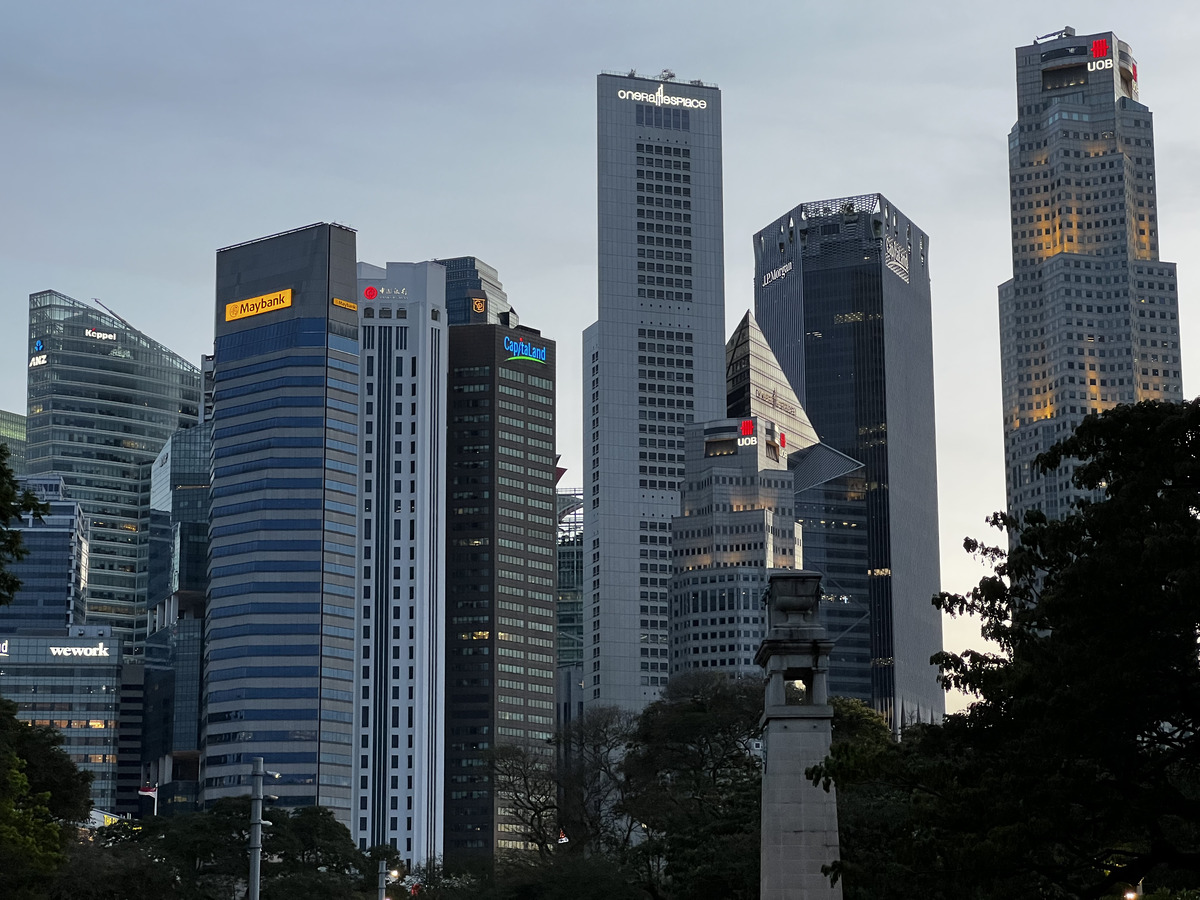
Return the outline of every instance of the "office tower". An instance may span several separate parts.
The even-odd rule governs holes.
[[[52,291],[30,294],[27,441],[27,472],[38,475],[61,474],[71,498],[79,501],[90,518],[89,564],[83,611],[88,624],[109,626],[130,650],[144,639],[147,581],[146,511],[148,507],[148,468],[167,439],[177,429],[196,421],[200,377],[196,367],[107,310]]]
[[[151,468],[149,577],[150,589],[148,634],[145,645],[144,709],[141,783],[159,786],[158,815],[171,815],[194,810],[199,799],[200,715],[204,612],[207,577],[209,496],[212,422],[206,422],[175,433],[164,446]],[[155,804],[144,799],[143,810],[148,812]]]
[[[771,570],[799,568],[802,564],[798,525],[794,511],[796,483],[819,484],[861,467],[857,462],[819,442],[816,434],[751,313],[747,312],[726,345],[727,418],[689,425],[681,514],[673,519],[671,529],[675,567],[670,606],[671,650],[651,645],[642,648],[642,669],[653,682],[665,680],[662,673],[715,668],[730,675],[758,677],[755,653],[766,632],[762,599]],[[650,616],[667,614],[661,607],[650,606],[641,612]],[[659,536],[649,532],[639,538],[652,547]]]
[[[512,310],[499,280],[497,270],[473,256],[434,260],[446,269],[446,302],[450,325],[490,323],[495,324],[501,323],[501,317]]]
[[[913,720],[927,721],[943,714],[944,696],[928,659],[941,649],[941,618],[929,600],[940,588],[931,316],[927,236],[882,195],[873,194],[800,204],[755,235],[755,312],[762,331],[823,443],[862,463],[863,467],[816,486],[797,479],[797,517],[802,521],[803,567],[822,572],[824,589],[834,600],[822,606],[826,629],[836,638],[829,678],[831,692],[868,701],[897,728]]]
[[[55,728],[64,736],[64,749],[79,769],[92,774],[91,796],[95,808],[114,813],[117,807],[118,737],[118,711],[122,701],[123,646],[107,627],[73,626],[53,634],[0,636],[0,662],[4,676],[0,681],[0,694],[17,704],[17,719]]]
[[[554,729],[556,544],[555,345],[533,328],[480,323],[451,327],[447,456],[448,501],[447,600],[447,784],[445,856],[451,862],[490,859],[497,850],[526,849],[516,821],[506,814],[492,776],[492,754],[500,745],[516,743],[547,753]]]
[[[1152,113],[1139,99],[1137,63],[1129,46],[1109,32],[1080,36],[1068,28],[1016,49],[1017,121],[1008,135],[1013,277],[999,287],[1007,509],[1018,516],[1037,508],[1051,517],[1064,516],[1078,499],[1091,496],[1072,485],[1073,463],[1067,460],[1053,472],[1041,472],[1035,458],[1071,433],[1084,416],[1147,399],[1182,400],[1176,266],[1159,258]]]
[[[360,446],[361,487],[358,642],[355,659],[359,704],[355,719],[357,770],[353,833],[361,848],[391,844],[412,867],[441,857],[444,815],[446,394],[448,346],[444,267],[435,263],[387,263],[386,268],[359,262],[357,301],[362,350],[359,388],[362,404]]]
[[[8,571],[22,583],[11,604],[0,606],[0,634],[16,634],[49,630],[59,634],[82,616],[81,600],[87,572],[89,518],[84,514],[78,502],[70,499],[61,476],[28,476],[17,478],[18,490],[28,490],[49,508],[40,518],[26,513],[9,526],[20,533],[26,556],[7,565]]]
[[[270,787],[283,807],[321,804],[349,827],[355,774],[354,759],[356,583],[359,498],[359,353],[354,231],[341,226],[321,223],[222,249],[217,252],[209,585],[206,616],[201,776],[204,803],[248,792],[251,757],[260,756],[281,776]]]
[[[556,633],[557,683],[556,692],[557,714],[556,724],[560,732],[582,713],[582,695],[579,683],[583,678],[584,635],[583,630],[583,591],[585,564],[583,521],[583,489],[561,489],[557,490],[558,512],[557,548]]]
[[[16,476],[24,475],[26,462],[25,456],[26,440],[26,416],[22,414],[0,410],[0,443],[6,444],[9,449],[8,465]]]
[[[585,630],[590,636],[584,662],[589,702],[636,710],[655,699],[661,689],[640,670],[642,646],[667,643],[666,615],[643,628],[642,606],[667,606],[671,572],[669,520],[679,512],[686,425],[724,417],[724,334],[721,98],[718,88],[698,82],[677,82],[669,71],[651,80],[634,74],[598,76],[598,320],[585,331],[583,345],[585,481],[584,527],[587,558],[584,594]],[[651,531],[662,540],[651,549],[638,540]]]

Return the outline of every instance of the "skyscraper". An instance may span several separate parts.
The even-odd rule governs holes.
[[[26,466],[28,474],[61,474],[71,498],[79,501],[91,519],[88,576],[83,599],[87,624],[109,626],[129,650],[144,638],[147,583],[147,524],[143,518],[149,507],[149,466],[172,433],[197,421],[199,374],[197,368],[111,312],[50,290],[30,295]]]
[[[26,416],[22,414],[0,410],[0,443],[6,444],[9,449],[8,465],[12,469],[14,474],[19,476],[25,474],[26,422]]]
[[[504,324],[459,325],[450,329],[448,461],[447,642],[447,784],[445,853],[447,860],[490,859],[497,850],[529,850],[495,783],[492,764],[496,749],[508,743],[546,752],[555,727],[555,614],[557,519],[555,434],[556,346],[535,329],[517,324],[510,314]]]
[[[449,342],[445,297],[445,269],[440,264],[389,262],[385,268],[359,262],[356,301],[363,350],[359,386],[362,403],[360,443],[361,485],[358,640],[355,661],[358,703],[355,719],[357,770],[353,832],[361,848],[391,844],[412,867],[441,857],[444,820],[446,455],[446,407]]]
[[[754,654],[767,631],[762,600],[770,570],[798,568],[802,562],[795,509],[796,483],[821,483],[861,468],[857,462],[818,441],[817,435],[751,313],[747,312],[727,343],[727,418],[690,425],[680,515],[673,520],[671,531],[675,568],[670,608],[671,647],[642,647],[642,671],[656,672],[712,669],[743,676],[760,675]]]
[[[803,567],[821,572],[830,603],[822,604],[824,624],[836,643],[830,662],[830,692],[869,701],[895,725],[941,716],[945,700],[929,658],[941,649],[941,618],[929,600],[940,588],[931,311],[927,236],[882,195],[871,194],[800,204],[755,235],[755,312],[762,331],[823,443],[862,463],[862,467],[820,485],[798,475],[796,513],[802,523]]]
[[[585,476],[584,670],[588,701],[636,710],[655,699],[668,676],[641,671],[641,649],[649,644],[666,646],[668,596],[671,577],[670,520],[678,514],[687,425],[725,416],[721,97],[718,88],[698,81],[680,82],[665,70],[659,78],[610,74],[598,75],[598,320],[585,331],[583,356]],[[642,544],[638,537],[654,533],[655,545]],[[641,613],[643,607],[655,609],[653,617]]]
[[[355,786],[356,612],[358,512],[370,500],[359,493],[359,350],[354,231],[324,222],[222,249],[217,253],[209,584],[205,639],[202,788],[205,801],[247,793],[251,757],[262,756],[280,776],[271,785],[282,807],[321,804],[349,827]]]
[[[1016,515],[1037,508],[1052,517],[1064,515],[1083,494],[1070,482],[1075,465],[1067,459],[1056,471],[1043,473],[1033,463],[1037,456],[1071,433],[1084,416],[1147,399],[1182,400],[1176,264],[1160,261],[1152,112],[1139,100],[1138,67],[1130,47],[1109,31],[1080,37],[1069,27],[1016,50],[1017,121],[1008,135],[1013,278],[999,286],[999,299],[1007,506]]]

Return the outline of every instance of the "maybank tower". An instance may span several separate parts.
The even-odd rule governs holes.
[[[699,81],[680,81],[666,70],[653,79],[635,73],[598,75],[598,320],[584,332],[584,529],[584,696],[587,702],[636,710],[657,698],[668,677],[668,599],[671,577],[671,518],[678,515],[687,425],[725,417],[721,100],[718,88]]]

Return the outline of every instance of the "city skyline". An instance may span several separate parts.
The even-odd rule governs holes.
[[[0,279],[12,303],[50,286],[76,297],[99,297],[156,339],[195,362],[211,343],[212,250],[320,218],[344,221],[364,235],[360,259],[478,254],[500,268],[528,320],[558,323],[544,332],[564,349],[559,419],[579,421],[575,336],[595,314],[594,141],[590,86],[596,71],[635,64],[648,75],[665,65],[714,80],[725,94],[726,334],[751,304],[749,234],[772,216],[806,197],[882,190],[921,223],[936,242],[933,295],[937,409],[962,408],[963,415],[938,417],[943,585],[963,590],[978,574],[959,548],[963,534],[983,535],[983,516],[1004,504],[998,340],[994,289],[1010,271],[1004,136],[1015,118],[1012,48],[1069,23],[1082,35],[1110,28],[1137,49],[1144,95],[1158,117],[1155,149],[1163,259],[1179,259],[1184,393],[1187,397],[1200,341],[1190,339],[1193,277],[1183,252],[1200,234],[1186,214],[1200,189],[1184,163],[1200,142],[1200,129],[1188,119],[1186,60],[1198,26],[1183,4],[1166,5],[1137,20],[1116,4],[1097,4],[1081,16],[1030,2],[1005,11],[987,10],[951,27],[930,25],[938,4],[890,11],[863,23],[817,5],[790,10],[738,52],[724,53],[726,19],[714,8],[640,10],[639,21],[675,28],[669,41],[652,27],[630,34],[617,7],[603,28],[594,13],[520,6],[506,12],[507,25],[482,14],[476,27],[457,20],[467,44],[503,36],[521,60],[461,73],[419,52],[402,65],[383,39],[364,34],[352,20],[281,25],[278,39],[358,47],[359,68],[337,74],[318,64],[277,79],[245,44],[226,38],[205,51],[183,48],[168,37],[217,23],[174,21],[166,10],[119,38],[94,57],[89,36],[101,27],[86,8],[52,32],[41,10],[20,10],[13,25],[8,86],[16,129],[29,134],[61,131],[85,139],[87,152],[27,142],[12,149],[4,191],[14,212],[0,259]],[[373,80],[386,83],[405,114],[367,122],[344,147],[300,138],[277,140],[316,78],[366,113],[379,106]],[[396,123],[424,117],[429,135],[462,113],[463,103],[478,111],[493,140],[448,154],[450,137],[429,141],[430,150],[413,148]],[[436,205],[399,172],[427,168],[459,179],[473,206],[470,227],[462,203]],[[10,385],[0,395],[0,407],[22,411],[24,352],[9,335]],[[867,141],[861,151],[827,137],[868,120],[891,148],[884,160]],[[588,48],[543,49],[540,35],[550,28],[588,29]],[[762,87],[795,83],[809,121],[784,122],[777,93]],[[569,484],[583,483],[580,437],[564,427],[560,439]],[[787,146],[791,155],[767,187],[758,168],[764,147]],[[277,25],[266,6],[246,14],[249,34]],[[37,34],[52,34],[59,53],[27,58],[40,49]],[[230,63],[226,80],[209,83],[210,62]],[[394,211],[400,205],[426,211],[397,226]],[[362,170],[327,178],[320,161]],[[555,130],[528,124],[547,110],[557,116]],[[879,63],[851,73],[849,52]],[[947,629],[948,647],[978,639]],[[396,172],[395,188],[380,191],[379,173]],[[263,114],[264,98],[280,94],[279,112]],[[416,19],[411,27],[437,28],[439,21]],[[120,57],[143,59],[138,67],[122,67]],[[907,84],[912,102],[894,102]],[[314,189],[295,191],[297,178]]]

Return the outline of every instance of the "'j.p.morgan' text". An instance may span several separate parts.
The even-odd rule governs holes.
[[[773,282],[784,277],[792,271],[794,263],[790,261],[782,266],[768,272],[763,275],[762,286],[765,287],[769,285]]]

